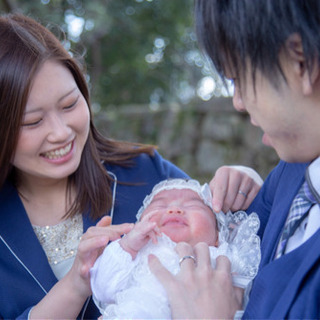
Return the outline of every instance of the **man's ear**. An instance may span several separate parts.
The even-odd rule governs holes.
[[[319,67],[318,56],[315,57],[313,62],[312,69],[308,70],[306,61],[303,49],[302,40],[300,34],[294,33],[289,36],[286,42],[286,51],[293,65],[293,70],[296,75],[300,78],[301,82],[302,92],[306,95],[312,94],[314,84],[318,80],[320,75],[319,71]]]

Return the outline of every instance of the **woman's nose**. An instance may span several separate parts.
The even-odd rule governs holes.
[[[67,140],[70,136],[72,130],[68,124],[64,121],[63,117],[56,115],[51,117],[49,123],[48,136],[48,140],[51,142],[63,141]]]
[[[242,112],[246,111],[241,95],[238,85],[235,85],[234,89],[233,102],[234,107],[237,111]]]

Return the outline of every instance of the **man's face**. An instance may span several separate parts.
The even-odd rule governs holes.
[[[261,128],[264,132],[262,142],[266,145],[273,147],[276,151],[281,159],[290,162],[304,162],[312,160],[320,155],[320,131],[316,123],[320,120],[317,116],[315,111],[320,109],[310,98],[303,93],[301,82],[297,72],[294,68],[294,64],[283,60],[282,67],[288,83],[281,76],[278,80],[277,85],[273,84],[258,70],[256,71],[255,88],[251,74],[250,64],[248,64],[244,77],[240,79],[234,79],[235,89],[233,100],[234,108],[240,112],[245,111],[249,113],[252,124]],[[233,78],[232,73],[228,73],[228,77]]]

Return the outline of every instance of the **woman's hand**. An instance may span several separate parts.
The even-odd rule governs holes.
[[[30,319],[36,318],[39,319],[69,319],[76,318],[81,310],[87,297],[91,295],[90,278],[89,272],[98,257],[109,242],[117,239],[132,229],[133,225],[128,223],[119,225],[110,225],[110,217],[103,217],[95,227],[91,227],[83,235],[79,244],[76,256],[73,265],[70,270],[48,293],[32,310],[30,314]]]
[[[213,197],[213,209],[217,212],[221,211],[226,212],[229,210],[234,211],[247,209],[262,186],[263,180],[256,171],[248,167],[242,166],[221,166],[216,172],[210,183],[210,187]]]
[[[91,227],[82,236],[74,263],[70,271],[71,275],[74,279],[74,283],[77,284],[77,289],[79,293],[83,292],[84,295],[88,296],[91,294],[90,281],[90,275],[89,273],[95,262],[109,241],[113,241],[120,238],[124,234],[132,230],[134,224],[125,223],[118,225],[110,225],[111,222],[110,217],[103,217],[95,227]]]
[[[149,266],[151,270],[162,284],[167,292],[173,319],[233,319],[235,312],[242,308],[243,290],[232,286],[231,269],[230,261],[227,257],[221,256],[217,258],[215,270],[211,267],[209,249],[206,243],[199,243],[193,248],[184,242],[177,245],[177,251],[180,257],[193,255],[196,259],[196,263],[191,259],[186,259],[181,262],[181,271],[175,276],[170,273],[160,262],[155,256],[149,255]]]

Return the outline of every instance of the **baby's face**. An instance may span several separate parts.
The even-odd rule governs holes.
[[[171,190],[165,190],[160,192],[154,197],[152,201],[142,214],[141,220],[147,220],[156,222],[161,232],[162,232],[168,236],[175,242],[179,242],[183,241],[193,245],[199,242],[205,242],[209,245],[217,245],[218,234],[215,215],[210,208],[206,205],[204,203],[197,193],[189,189],[173,189]]]

